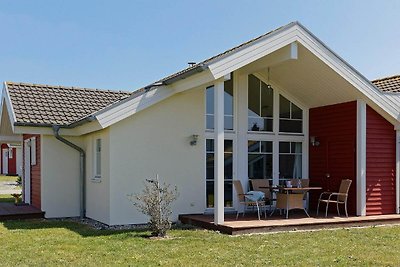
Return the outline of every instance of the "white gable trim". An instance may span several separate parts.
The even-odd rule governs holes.
[[[215,79],[218,79],[229,73],[239,69],[263,57],[268,55],[281,48],[297,41],[297,29],[293,26],[289,28],[284,30],[283,29],[271,34],[266,36],[262,39],[249,46],[238,51],[217,61],[210,64],[209,68]]]
[[[393,123],[393,117],[398,123],[399,117],[400,104],[388,97],[382,92],[376,88],[373,84],[350,65],[331,50],[326,45],[299,23],[293,23],[267,35],[259,40],[235,53],[229,54],[213,62],[209,66],[210,70],[216,80],[217,79],[229,73],[239,69],[250,63],[255,61],[281,48],[292,43],[298,42],[350,83],[370,101],[378,106],[391,117]]]
[[[361,93],[365,96],[365,101],[376,108],[381,110],[380,114],[384,113],[388,115],[384,117],[397,125],[400,107],[394,100],[386,96],[380,91],[367,79],[358,72],[346,62],[332,51],[322,42],[304,27],[300,24],[296,22],[288,25],[268,34],[256,41],[237,49],[237,51],[217,58],[208,63],[208,69],[200,73],[175,82],[169,85],[164,85],[150,91],[138,97],[129,98],[94,114],[101,127],[105,128],[177,93],[202,85],[212,82],[257,60],[270,54],[281,48],[290,45],[289,54],[289,59],[297,59],[297,42],[302,45],[350,83]]]
[[[16,117],[14,112],[8,91],[7,87],[7,83],[5,81],[3,88],[1,97],[0,108],[0,118],[2,117],[3,105],[5,104],[7,109],[12,130],[14,133],[14,124],[16,121]]]
[[[376,104],[391,116],[397,120],[400,106],[384,95],[384,93],[377,89],[368,79],[363,76],[350,65],[328,48],[312,34],[299,25],[295,25],[298,29],[298,41],[321,60],[351,84],[370,100]]]

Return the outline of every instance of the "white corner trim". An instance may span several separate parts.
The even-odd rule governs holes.
[[[395,184],[396,192],[396,213],[399,214],[400,212],[400,130],[396,130],[396,180]]]
[[[366,216],[366,102],[361,100],[357,100],[357,136],[356,169],[356,173],[357,211],[358,216]]]

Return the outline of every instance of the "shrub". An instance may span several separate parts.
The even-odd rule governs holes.
[[[170,218],[172,213],[171,205],[173,201],[177,200],[178,195],[177,186],[171,189],[170,185],[165,183],[160,184],[158,174],[155,179],[146,179],[145,186],[141,194],[134,194],[129,195],[130,200],[137,209],[141,212],[149,217],[149,225],[152,231],[153,236],[161,237],[165,237],[167,232],[171,227],[172,222]]]

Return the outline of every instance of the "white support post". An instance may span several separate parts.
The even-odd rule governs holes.
[[[357,143],[356,166],[357,166],[356,171],[357,179],[356,177],[357,195],[357,216],[366,216],[366,102],[362,100],[357,100]]]
[[[396,213],[399,214],[400,212],[400,130],[396,130],[396,181],[395,185],[396,189]]]
[[[237,149],[235,154],[237,159],[236,164],[237,168],[236,177],[234,175],[234,179],[240,180],[243,186],[245,191],[247,190],[248,180],[248,157],[247,153],[248,147],[247,131],[248,127],[247,122],[248,107],[247,109],[248,78],[248,74],[244,75],[239,73],[235,73],[234,78],[234,87],[237,93],[236,95],[237,111],[235,119],[237,123],[236,122],[237,140]],[[235,206],[238,211],[241,211],[242,206],[238,204],[239,200],[234,192]]]
[[[214,132],[215,136],[214,141],[215,156],[214,165],[214,224],[219,225],[224,223],[224,80],[218,80],[215,85],[214,90],[214,113],[215,111]]]
[[[273,181],[273,185],[278,185],[279,183],[280,172],[279,171],[279,143],[278,139],[279,127],[279,108],[280,96],[276,89],[273,92],[273,104],[274,102],[273,109],[273,131],[275,135],[273,145],[273,171],[272,175]]]

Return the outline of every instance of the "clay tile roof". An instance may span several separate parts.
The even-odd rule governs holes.
[[[129,92],[70,87],[46,85],[23,83],[6,82],[7,88],[15,115],[17,124],[59,125],[64,126],[68,125],[86,117],[95,112],[131,95],[133,92]]]
[[[373,84],[377,87],[384,92],[395,93],[400,93],[400,75],[396,75],[394,76],[388,77],[372,81]]]

